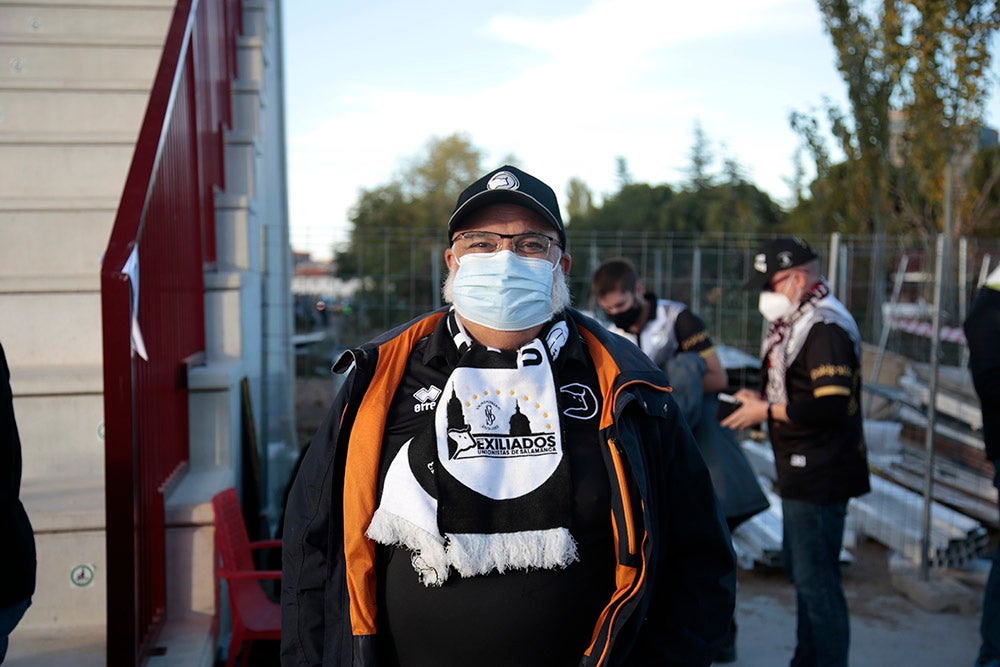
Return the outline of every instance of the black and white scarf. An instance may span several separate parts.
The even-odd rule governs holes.
[[[828,283],[822,277],[804,296],[798,308],[790,316],[771,322],[761,346],[761,356],[765,361],[765,394],[768,401],[776,403],[788,403],[785,375],[788,367],[794,362],[813,325],[819,322],[833,323],[845,330],[854,343],[856,356],[860,362],[860,334],[854,319],[840,301],[831,295]]]
[[[461,357],[445,385],[431,426],[405,443],[388,467],[381,500],[365,535],[381,544],[402,546],[411,551],[414,567],[425,586],[443,585],[452,568],[465,578],[495,571],[562,568],[577,560],[576,543],[569,530],[573,497],[568,458],[564,455],[552,359],[556,358],[568,334],[566,322],[558,321],[546,331],[545,342],[537,338],[513,352],[491,349],[473,342],[453,318],[450,327]]]

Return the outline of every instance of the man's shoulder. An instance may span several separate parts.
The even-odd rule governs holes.
[[[591,317],[573,308],[567,308],[566,313],[568,318],[579,329],[592,335],[600,346],[602,350],[591,350],[591,355],[598,354],[606,354],[610,357],[621,371],[663,372],[632,341],[611,331]]]
[[[432,331],[439,321],[443,317],[447,314],[449,307],[445,306],[438,309],[421,314],[411,320],[386,331],[372,339],[364,345],[379,346],[413,332],[418,330],[422,332],[428,331]]]
[[[436,310],[424,313],[407,322],[384,332],[356,347],[346,350],[335,363],[333,367],[334,372],[342,373],[353,365],[363,364],[367,359],[375,359],[384,348],[391,348],[395,351],[407,353],[420,341],[431,334],[448,311],[448,306]]]
[[[966,329],[972,326],[988,326],[1000,320],[1000,291],[983,285],[976,294],[971,303],[968,316],[964,324]]]

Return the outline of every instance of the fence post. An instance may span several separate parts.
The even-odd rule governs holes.
[[[827,276],[832,295],[837,297],[843,302],[843,298],[837,290],[839,285],[838,280],[840,265],[839,261],[840,253],[840,241],[841,237],[839,232],[833,232],[830,236],[828,271]]]
[[[883,360],[892,326],[892,319],[894,313],[890,310],[889,318],[882,312],[882,326],[877,355],[873,365],[869,382],[873,385],[878,383],[881,366]],[[894,308],[898,302],[908,263],[908,255],[903,254],[895,275],[892,297],[890,303],[890,309]],[[872,402],[871,393],[866,393],[866,400],[867,407],[863,414],[870,417],[870,413]]]
[[[441,306],[441,289],[443,282],[441,276],[441,263],[442,253],[438,244],[434,243],[431,248],[432,303],[435,310]]]
[[[933,500],[933,466],[936,417],[936,401],[940,351],[941,301],[943,294],[945,255],[945,234],[938,234],[936,246],[935,285],[935,307],[932,322],[930,358],[929,400],[925,441],[924,505],[921,552],[921,579],[925,581],[929,579],[929,558],[931,511]]]
[[[850,248],[845,244],[839,248],[838,262],[839,260],[838,268],[839,281],[838,289],[839,299],[849,310],[850,306],[850,293],[847,286],[848,282],[848,255]]]
[[[701,306],[700,302],[701,294],[701,251],[700,246],[696,244],[693,248],[691,300],[690,306],[693,312],[697,313],[701,313]]]

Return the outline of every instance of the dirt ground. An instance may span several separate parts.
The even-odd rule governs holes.
[[[296,429],[298,441],[300,446],[306,443],[315,433],[325,416],[335,394],[339,379],[312,376],[296,378],[294,402],[296,415]]]

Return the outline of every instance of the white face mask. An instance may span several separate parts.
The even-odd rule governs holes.
[[[461,258],[451,286],[450,297],[458,313],[467,320],[500,331],[519,331],[542,324],[552,317],[555,311],[552,293],[554,272],[560,268],[558,262],[554,265],[546,259],[522,257],[506,250],[491,254],[468,254]]]
[[[760,292],[758,304],[758,309],[765,319],[769,322],[773,322],[782,318],[793,312],[795,306],[786,295],[767,290]]]

